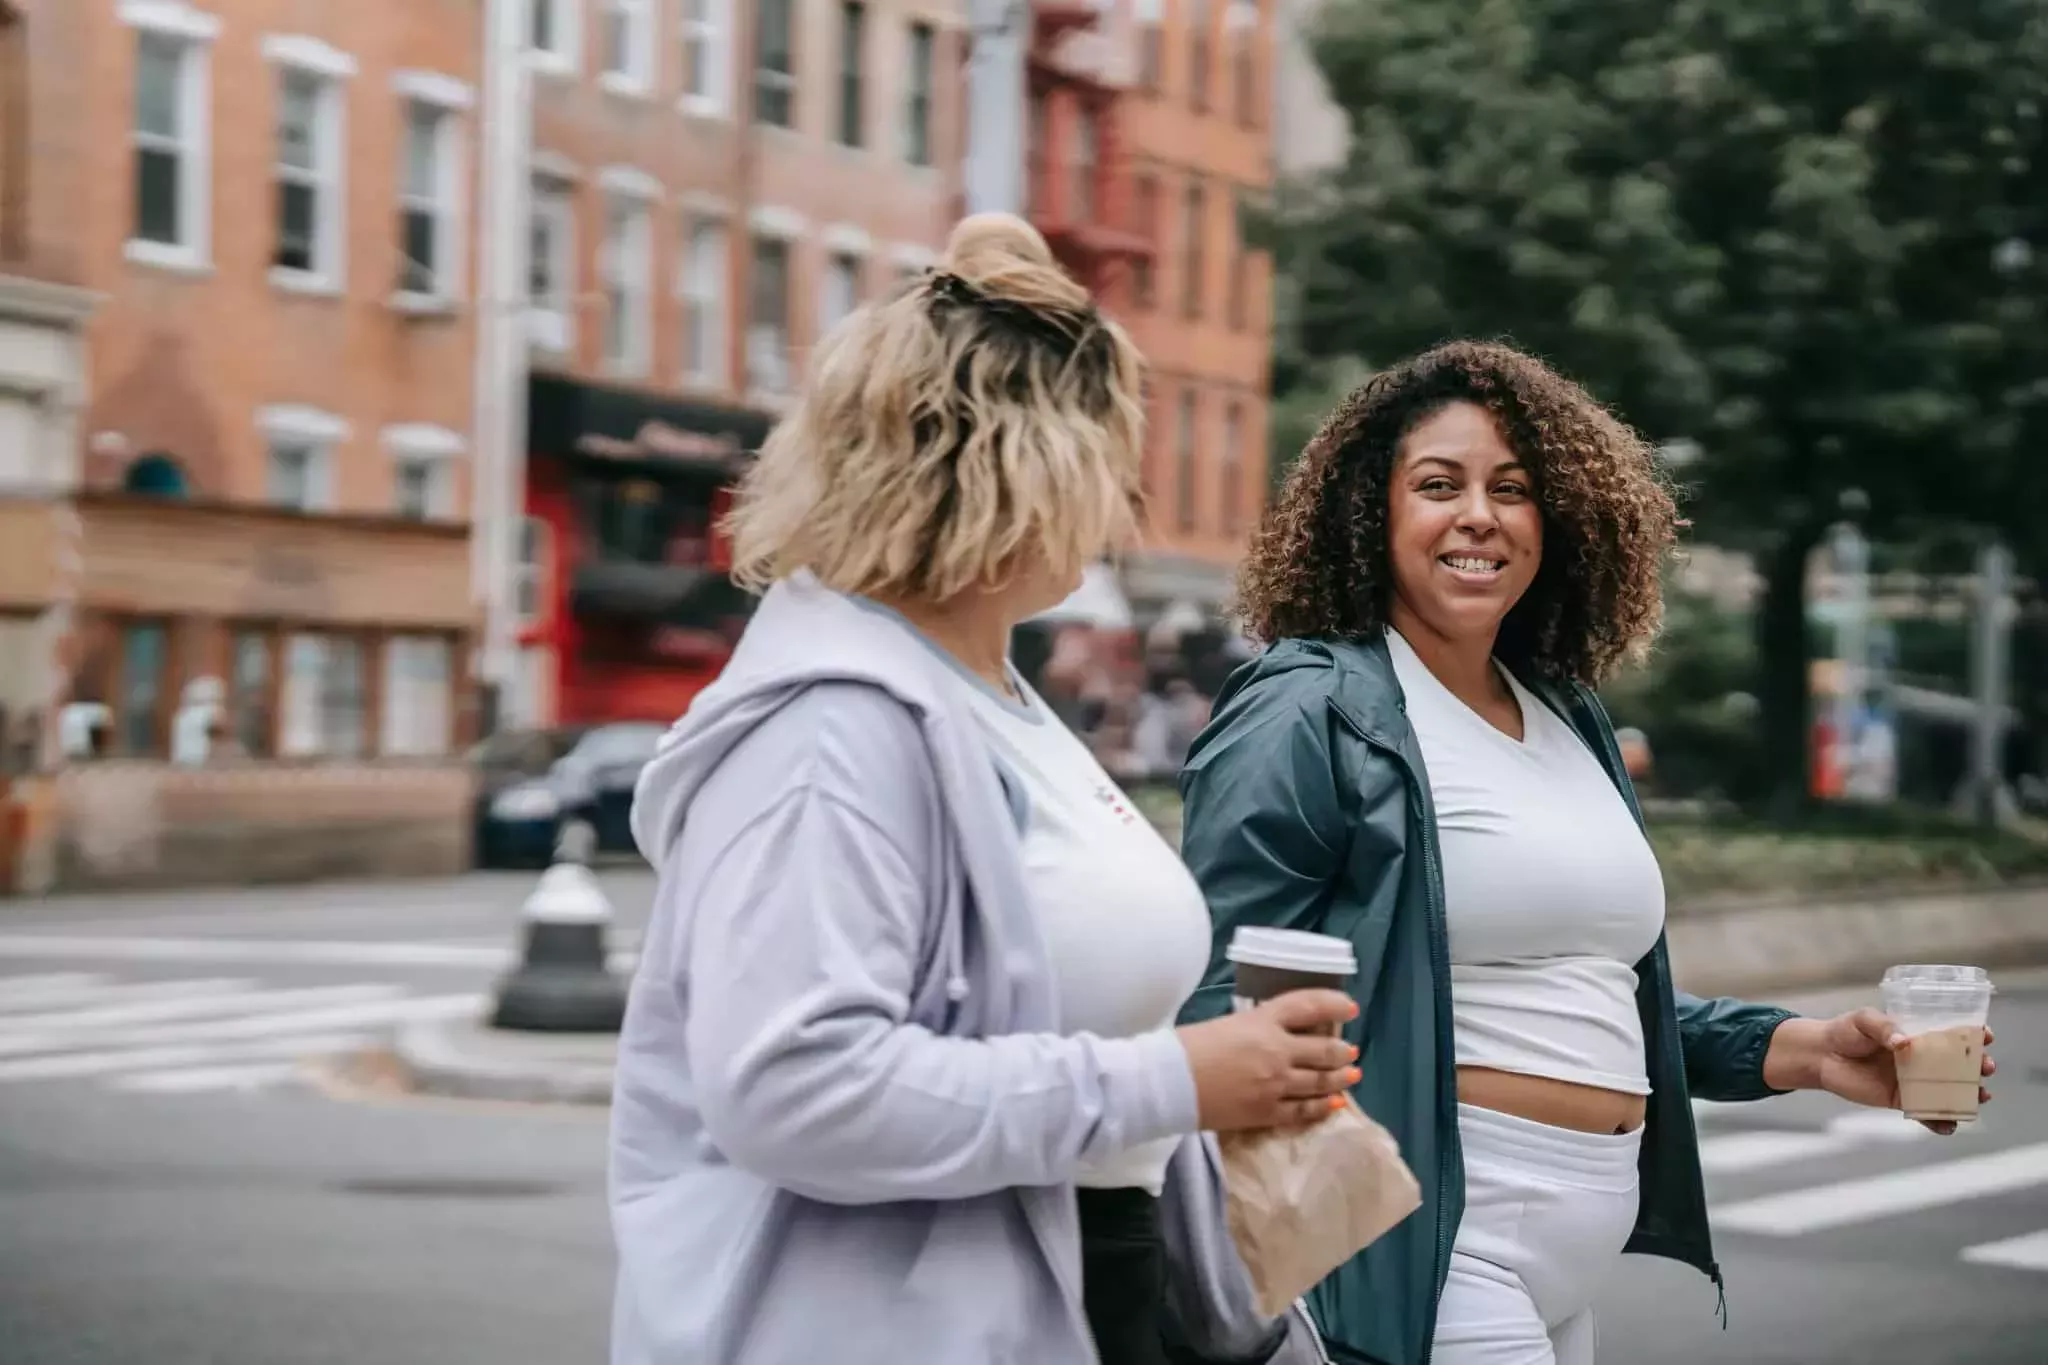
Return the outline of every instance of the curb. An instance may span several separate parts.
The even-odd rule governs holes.
[[[481,1058],[456,1046],[445,1025],[428,1022],[411,1024],[399,1032],[391,1046],[391,1055],[401,1071],[407,1088],[417,1093],[458,1098],[553,1104],[608,1106],[612,1098],[613,1066],[608,1063],[569,1063],[543,1056],[525,1060],[502,1057]]]

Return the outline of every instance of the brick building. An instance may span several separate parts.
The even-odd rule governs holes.
[[[1267,482],[1266,436],[1272,320],[1270,263],[1239,236],[1238,205],[1262,195],[1272,184],[1274,0],[1038,0],[1031,78],[1032,213],[1064,258],[1098,290],[1149,358],[1152,384],[1145,476],[1151,511],[1146,550],[1124,565],[1124,587],[1143,620],[1178,602],[1213,611],[1227,593],[1229,574],[1261,509]]]
[[[472,607],[467,527],[472,318],[469,263],[471,118],[483,0],[367,5],[347,0],[0,0],[0,277],[0,428],[0,704],[8,713],[0,887],[231,876],[260,852],[263,875],[454,868],[466,860],[467,782],[457,765]]]
[[[722,663],[749,606],[726,578],[711,527],[738,458],[756,448],[798,380],[807,347],[846,312],[930,263],[955,213],[964,113],[959,78],[964,0],[537,0],[533,11],[528,436],[517,593],[521,662],[510,713],[539,722],[673,718]]]

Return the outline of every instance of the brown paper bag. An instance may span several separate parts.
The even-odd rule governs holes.
[[[1302,1295],[1420,1206],[1420,1189],[1391,1135],[1347,1097],[1344,1106],[1323,1120],[1304,1126],[1217,1135],[1227,1193],[1227,1222],[1251,1278],[1262,1314],[1276,1318]]]

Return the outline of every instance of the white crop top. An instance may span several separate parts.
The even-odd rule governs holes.
[[[1557,1079],[1632,1094],[1649,1094],[1634,966],[1653,948],[1665,922],[1664,887],[1654,853],[1600,762],[1567,722],[1503,671],[1521,708],[1524,734],[1520,742],[1498,730],[1441,684],[1403,639],[1390,628],[1386,641],[1426,766],[1437,820],[1448,924],[1456,1064]]]
[[[948,658],[1006,775],[1021,784],[1026,811],[1022,845],[1025,878],[1047,947],[1058,994],[1062,1032],[1112,1038],[1133,1036],[1171,1025],[1208,966],[1212,926],[1201,889],[1178,856],[1045,703],[1012,675],[1022,701],[1004,695]],[[1177,1137],[1125,1149],[1081,1171],[1077,1183],[1094,1188],[1141,1188],[1158,1195]]]

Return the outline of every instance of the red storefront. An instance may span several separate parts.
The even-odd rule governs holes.
[[[522,645],[539,720],[560,724],[674,719],[723,666],[754,604],[729,578],[727,548],[715,529],[737,474],[765,438],[773,419],[755,411],[668,398],[538,374],[530,382]]]

